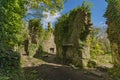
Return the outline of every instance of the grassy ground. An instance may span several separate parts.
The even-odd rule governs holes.
[[[71,66],[69,66],[57,63],[54,58],[55,58],[55,55],[54,54],[50,55],[52,54],[48,55],[48,56],[41,59],[32,58],[32,57],[23,56],[22,61],[23,59],[22,64],[22,66],[24,71],[24,75],[26,80],[109,80],[108,77],[108,76],[107,72],[103,72],[95,70],[96,69],[85,70],[75,69]]]
[[[95,57],[91,59],[94,61],[96,61],[97,65],[101,66],[105,66],[109,68],[113,67],[112,61],[112,57],[111,54],[100,54],[102,55],[98,55]]]

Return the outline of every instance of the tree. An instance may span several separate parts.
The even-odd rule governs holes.
[[[93,7],[93,4],[90,2],[84,0],[82,4],[82,6],[83,6],[87,9],[89,9]]]
[[[11,0],[9,1],[5,0],[1,0],[0,3],[0,27],[1,25],[0,29],[1,27],[0,32],[1,32],[0,35],[0,39],[1,37],[0,42],[0,46],[3,48],[12,48],[17,44],[19,44],[22,40],[23,39],[21,33],[22,28],[23,30],[23,23],[22,19],[24,15],[25,12],[23,2],[24,4],[24,0],[18,0],[20,1],[16,0]]]
[[[38,1],[34,0],[32,0],[28,1],[28,5],[27,3],[28,9],[30,11],[28,11],[25,19],[28,20],[29,20],[30,17],[28,16],[31,16],[35,18],[40,18],[45,16],[42,15],[43,11],[47,11],[46,12],[50,11],[50,13],[54,15],[55,12],[57,11],[61,11],[63,9],[64,5],[64,3],[68,0],[36,0]],[[34,12],[31,12],[32,11]]]
[[[108,37],[111,43],[111,45],[113,56],[113,61],[115,65],[116,66],[120,66],[119,59],[120,61],[120,56],[119,58],[120,54],[120,47],[119,49],[120,45],[119,43],[120,41],[120,28],[119,30],[120,23],[119,25],[120,17],[119,19],[120,15],[120,1],[118,0],[107,0],[108,4],[108,6],[104,16],[107,18],[108,30],[107,28]]]
[[[90,51],[92,59],[93,58],[97,58],[97,56],[102,54],[106,54],[110,53],[111,49],[110,50],[110,45],[108,44],[110,44],[107,38],[107,36],[105,32],[106,31],[101,30],[103,29],[93,27],[92,32],[91,30],[90,36],[87,41],[90,47]]]
[[[14,48],[15,48],[16,44],[18,46],[22,44],[22,43],[26,37],[23,36],[25,25],[24,27],[24,23],[23,18],[24,18],[26,13],[26,9],[31,6],[32,7],[33,7],[32,4],[36,3],[36,5],[39,5],[39,2],[44,3],[45,6],[43,6],[49,10],[53,10],[50,8],[56,7],[53,9],[60,8],[62,5],[61,4],[63,0],[55,0],[57,1],[53,0],[0,0],[0,78],[2,73],[3,75],[5,71],[6,74],[4,75],[11,75],[10,73],[8,74],[8,72],[13,72],[14,74],[14,69],[18,69],[20,65],[20,55],[16,52]],[[53,4],[56,4],[56,6],[53,6]],[[1,71],[1,69],[4,69],[4,71]],[[11,76],[12,80],[14,76]],[[20,79],[15,79],[18,80]],[[42,10],[44,10],[43,8]],[[22,78],[21,80],[23,80]],[[10,70],[12,71],[9,71]]]
[[[108,24],[108,28],[107,31],[109,40],[110,40],[112,52],[112,56],[114,65],[114,68],[112,72],[112,76],[114,80],[120,80],[120,70],[119,72],[120,66],[120,22],[119,24],[120,18],[120,0],[106,0],[108,4],[108,6],[104,16],[107,18],[107,22],[106,23]]]
[[[7,75],[11,77],[12,80],[13,78],[13,76],[11,75],[17,74],[21,73],[19,72],[20,64],[20,57],[19,53],[15,51],[14,47],[17,45],[20,45],[24,38],[22,34],[23,32],[24,27],[22,18],[24,17],[25,11],[24,4],[25,0],[0,0],[0,78],[1,76],[5,76]],[[17,70],[17,72],[13,72],[16,70]],[[14,76],[16,77],[18,75]],[[13,73],[10,73],[11,72]]]

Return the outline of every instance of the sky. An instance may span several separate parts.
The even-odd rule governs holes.
[[[92,3],[93,5],[93,7],[91,9],[92,15],[92,19],[93,25],[97,27],[106,26],[105,23],[106,20],[103,16],[106,10],[107,4],[105,1],[106,0],[87,0],[87,1]],[[83,1],[84,0],[68,0],[64,5],[64,10],[63,8],[62,14],[64,14],[77,7],[81,5]]]
[[[81,5],[84,0],[68,0],[64,5],[64,7],[62,11],[58,11],[53,15],[49,12],[51,11],[46,12],[44,11],[43,10],[42,15],[46,17],[40,17],[41,18],[41,22],[44,28],[47,28],[47,26],[49,22],[53,24],[53,27],[58,18],[65,14],[66,13],[67,13],[71,10],[80,6],[81,6]],[[92,3],[93,5],[93,6],[91,9],[92,16],[91,14],[93,24],[95,27],[99,27],[104,29],[105,28],[108,26],[105,24],[106,20],[103,16],[106,10],[107,4],[105,1],[106,0],[85,0]],[[32,19],[36,17],[39,18],[37,17],[41,15],[38,14],[41,13],[40,10],[36,10],[30,9],[32,10],[28,10],[28,15],[30,13],[35,14],[35,16],[27,15],[26,19]]]

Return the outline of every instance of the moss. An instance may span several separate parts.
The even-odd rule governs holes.
[[[38,46],[35,44],[30,44],[29,47],[29,56],[33,57],[33,56],[36,52]]]
[[[109,71],[110,77],[114,80],[120,80],[120,70],[119,72],[120,68],[120,67],[115,67],[111,69],[109,69]]]
[[[39,55],[44,54],[42,52],[40,53],[39,49],[42,50],[41,49],[43,50],[41,51],[44,51],[43,48],[42,48],[40,49],[40,45],[42,47],[44,47],[45,46],[44,43],[45,41],[49,40],[50,37],[54,30],[52,27],[51,23],[48,23],[48,28],[46,29],[44,29],[40,23],[40,20],[36,18],[35,19],[31,19],[29,22],[28,31],[28,35],[26,36],[28,36],[24,41],[24,49],[27,55],[32,57],[36,54]]]
[[[106,22],[108,25],[107,34],[108,32],[108,37],[110,41],[112,50],[112,55],[114,64],[118,66],[119,68],[120,64],[119,62],[120,58],[120,56],[119,58],[120,54],[119,55],[120,51],[119,48],[120,44],[119,46],[120,38],[120,28],[119,30],[120,23],[119,25],[120,17],[119,19],[120,13],[120,9],[119,11],[120,7],[120,1],[118,0],[107,0],[108,4],[108,6],[104,16],[107,18],[107,22]]]
[[[108,28],[107,31],[109,40],[110,40],[112,52],[112,56],[114,67],[114,68],[110,70],[110,74],[113,79],[114,80],[120,80],[120,69],[119,71],[120,67],[120,61],[119,63],[120,59],[120,43],[119,45],[120,39],[120,28],[119,30],[120,26],[120,23],[119,25],[120,17],[119,19],[120,15],[120,1],[118,0],[107,0],[108,4],[108,6],[104,16],[107,18],[107,22],[106,23],[108,24]]]
[[[84,48],[83,48],[85,45],[80,44],[79,41],[83,42],[81,43],[86,43],[86,39],[90,31],[89,28],[91,27],[90,23],[91,19],[90,18],[90,14],[89,10],[83,7],[80,7],[75,9],[71,11],[70,12],[70,13],[63,15],[58,21],[55,26],[56,26],[55,29],[54,36],[55,34],[55,41],[57,49],[57,57],[59,57],[59,59],[63,61],[64,58],[67,64],[68,63],[72,63],[77,66],[82,67],[82,54],[84,54]],[[63,48],[66,47],[66,50]],[[88,53],[89,55],[89,52]]]
[[[87,66],[90,68],[95,68],[97,65],[95,61],[93,61],[89,60]]]

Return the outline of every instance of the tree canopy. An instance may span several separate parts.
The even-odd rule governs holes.
[[[40,18],[45,16],[41,14],[43,13],[41,12],[46,11],[44,12],[49,12],[54,15],[54,13],[57,11],[61,11],[64,7],[64,3],[68,0],[36,0],[38,1],[34,0],[29,0],[31,1],[28,1],[27,7],[28,11],[25,19],[28,21],[29,19],[28,15],[29,16],[31,16],[35,18]],[[34,12],[31,12],[32,11]]]
[[[0,33],[1,31],[0,36],[0,43],[1,47],[9,47],[9,48],[14,46],[14,45],[19,43],[23,39],[21,34],[21,30],[22,30],[24,25],[23,24],[22,18],[24,17],[25,11],[24,4],[24,0],[8,0],[10,1],[6,0],[0,0],[0,27],[1,25],[0,29]]]

